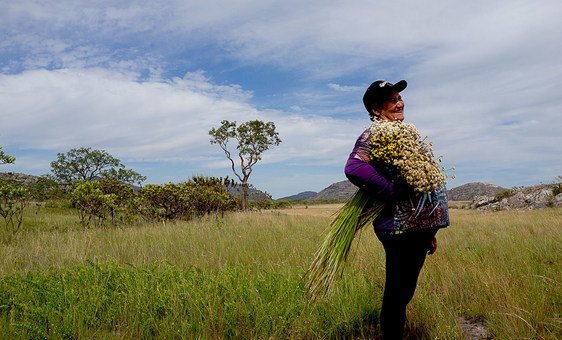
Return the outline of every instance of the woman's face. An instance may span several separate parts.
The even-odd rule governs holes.
[[[404,103],[401,96],[398,92],[394,91],[388,99],[384,103],[382,109],[375,110],[375,114],[377,119],[385,121],[404,121]]]

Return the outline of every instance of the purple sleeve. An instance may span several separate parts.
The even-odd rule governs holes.
[[[374,194],[388,196],[392,197],[394,195],[393,188],[393,183],[378,173],[374,167],[370,163],[370,148],[369,143],[370,135],[370,131],[368,128],[357,140],[353,149],[347,161],[345,168],[345,175],[352,183],[359,187],[370,191]]]

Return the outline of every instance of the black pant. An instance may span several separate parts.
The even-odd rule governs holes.
[[[412,298],[415,291],[419,274],[424,263],[427,252],[431,246],[431,241],[435,234],[435,231],[424,231],[422,232],[416,232],[384,238],[379,237],[384,247],[386,255],[386,279],[381,312],[380,319],[383,336],[383,339],[402,339],[406,315],[406,307]]]

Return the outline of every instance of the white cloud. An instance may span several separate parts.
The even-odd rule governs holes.
[[[169,81],[139,81],[130,74],[114,73],[99,69],[51,70],[28,71],[17,75],[0,75],[0,109],[4,114],[0,134],[9,145],[21,148],[51,150],[63,152],[73,147],[88,146],[107,150],[121,158],[148,161],[166,160],[170,161],[207,162],[210,167],[223,158],[218,148],[209,144],[208,132],[211,127],[216,126],[224,119],[242,121],[261,119],[275,122],[284,142],[265,157],[263,162],[300,161],[306,163],[335,162],[330,155],[338,154],[342,159],[358,129],[352,127],[358,122],[343,122],[332,118],[289,115],[274,111],[260,111],[247,102],[251,94],[236,85],[215,85],[200,72],[191,73],[182,78],[175,78]],[[342,126],[349,128],[350,133],[340,131]]]
[[[481,169],[480,176],[502,177],[489,172],[501,164],[511,170],[512,181],[522,181],[532,166],[546,177],[560,171],[562,99],[557,94],[562,85],[562,20],[562,8],[558,0],[522,1],[433,1],[424,3],[404,0],[389,2],[353,1],[328,3],[317,1],[148,1],[122,2],[96,1],[86,4],[69,1],[21,1],[0,3],[0,33],[7,38],[0,41],[0,109],[3,115],[0,136],[21,147],[63,151],[70,147],[86,144],[115,151],[118,156],[144,160],[190,160],[214,167],[223,162],[217,149],[208,144],[207,129],[224,119],[246,120],[253,118],[276,121],[284,143],[266,154],[263,163],[281,162],[334,165],[342,163],[356,136],[368,122],[361,104],[362,89],[377,77],[394,81],[405,78],[410,84],[404,94],[407,117],[434,140],[438,153],[444,153],[450,162]],[[228,67],[269,68],[298,80],[275,94],[277,111],[253,105],[260,88],[243,88],[236,79],[213,81],[212,77],[222,72],[223,60]],[[179,78],[166,75],[180,70],[204,69]],[[259,71],[243,77],[260,77]]]
[[[240,115],[257,116],[256,110],[244,102],[249,95],[236,86],[217,86],[210,83],[200,74],[192,74],[166,82],[152,81],[139,82],[128,74],[109,72],[97,69],[65,70],[52,71],[42,70],[25,72],[17,75],[4,75],[0,77],[0,102],[3,114],[2,136],[12,144],[27,148],[60,149],[82,145],[87,145],[114,149],[129,157],[174,157],[200,148],[200,139],[207,140],[206,135],[209,127],[222,119],[231,119]]]
[[[341,85],[334,83],[328,83],[327,87],[328,86],[331,89],[342,92],[355,92],[364,91],[365,89],[365,87],[361,86],[357,86]]]

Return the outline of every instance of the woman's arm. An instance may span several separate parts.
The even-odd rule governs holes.
[[[370,137],[370,130],[366,130],[357,140],[353,149],[346,163],[345,170],[346,177],[354,184],[360,188],[366,189],[376,195],[386,196],[389,198],[394,198],[394,187],[392,182],[381,175],[377,171],[370,163],[370,147],[369,143]]]

